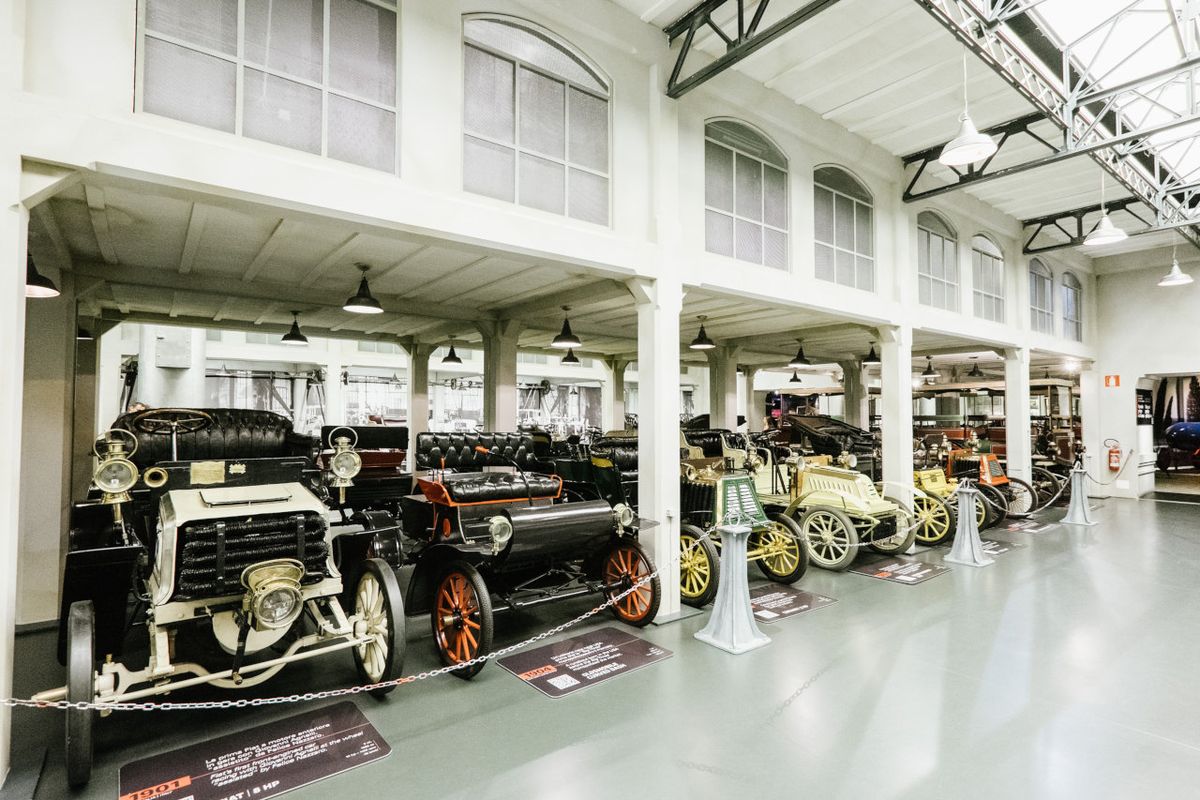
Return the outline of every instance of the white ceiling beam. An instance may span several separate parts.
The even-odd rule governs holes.
[[[850,69],[835,78],[817,81],[818,85],[811,89],[797,94],[791,94],[784,91],[796,104],[807,106],[808,102],[819,96],[838,90],[847,83],[862,79],[864,72],[857,69]],[[881,55],[871,63],[871,74],[879,74],[879,70],[886,65],[904,58],[925,48],[936,40],[945,36],[944,32],[939,30],[920,38],[905,46]],[[840,44],[835,51],[823,51],[815,57],[807,60],[777,77],[773,86],[769,81],[768,88],[775,88],[784,75],[792,73],[803,68],[807,69],[812,63],[821,60],[828,52],[836,52],[841,49]]]
[[[271,302],[266,304],[260,314],[255,319],[252,323],[256,326],[260,326],[275,313],[279,305],[277,302]]]
[[[34,207],[31,213],[38,221],[52,245],[58,262],[57,266],[61,270],[70,270],[72,263],[72,258],[69,246],[58,224],[49,202],[44,202]]]
[[[236,300],[234,297],[227,297],[222,302],[213,318],[213,322],[221,322],[229,315]]]
[[[322,277],[339,261],[348,255],[354,248],[360,235],[354,232],[345,239],[302,277],[298,285],[306,288],[311,286]]]
[[[814,55],[797,61],[764,81],[763,85],[769,89],[776,89],[780,81],[787,76],[808,70],[821,63],[835,56],[839,56],[847,50],[874,36],[894,18],[913,13],[910,5],[898,5],[894,10],[865,24],[859,26],[857,31],[834,42],[825,42],[823,47],[815,51]],[[878,70],[879,62],[872,60],[871,65],[872,73]],[[861,70],[851,70],[857,74],[861,74]],[[937,36],[946,36],[940,30]]]
[[[503,319],[512,319],[536,316],[565,306],[588,305],[621,297],[628,297],[632,303],[632,296],[624,283],[610,279],[605,279],[561,292],[552,292],[525,302],[494,308],[496,317]]]
[[[105,262],[116,265],[119,261],[114,245],[108,220],[105,196],[101,188],[90,185],[84,185],[85,196],[94,235],[97,241],[98,248]]]
[[[373,280],[382,282],[417,257],[429,250],[433,246],[430,244],[422,244],[395,263],[381,270],[376,274],[371,276],[372,281]]]
[[[198,251],[208,219],[209,210],[203,203],[193,202],[187,226],[184,244],[181,253],[178,268],[179,274],[187,274],[192,271],[196,255]]]
[[[438,273],[432,278],[422,282],[416,286],[406,289],[401,296],[411,299],[417,297],[422,293],[441,283],[452,280],[463,272],[473,268],[492,257],[491,255],[483,255],[455,268],[443,271],[435,271]]]
[[[280,219],[248,267],[242,277],[243,282],[253,281],[261,272],[275,252],[291,232],[291,225],[287,218]]]

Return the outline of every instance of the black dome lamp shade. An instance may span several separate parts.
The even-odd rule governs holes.
[[[802,383],[802,381],[796,370],[794,368],[793,373],[788,383],[798,384]]]
[[[448,352],[442,359],[440,363],[444,364],[461,365],[463,362],[461,358],[457,355],[453,339],[451,339]]]
[[[921,375],[929,384],[939,376],[939,374],[932,364],[932,356],[926,356],[927,360],[926,368],[922,371]]]
[[[89,330],[82,326],[78,326],[76,338],[77,341],[94,341],[94,336]]]
[[[563,324],[560,332],[552,341],[551,346],[560,349],[572,349],[570,348],[581,346],[581,342],[577,336],[572,332],[567,314],[570,310],[569,306],[563,306],[564,316]]]
[[[877,364],[881,363],[875,349],[875,343],[872,341],[869,353],[863,358],[862,363],[865,364]]]
[[[796,354],[787,365],[795,370],[799,368],[812,365],[811,360],[806,357],[804,351],[801,340]]]
[[[35,265],[32,254],[27,253],[26,298],[45,299],[59,296],[60,292],[58,288],[51,279],[40,274]]]
[[[366,314],[378,314],[383,312],[383,308],[377,299],[371,294],[366,275],[371,266],[359,263],[355,266],[363,273],[357,293],[346,300],[343,306],[343,310],[353,313]]]
[[[708,317],[701,315],[697,317],[701,324],[697,336],[689,343],[689,348],[695,350],[708,350],[716,348],[715,342],[708,336],[705,329],[704,322]]]
[[[972,367],[967,376],[971,378],[982,378],[986,377],[985,375],[979,367],[977,357],[973,357],[974,362]]]
[[[574,354],[573,349],[568,349],[567,354],[562,358],[560,363],[563,365],[576,366],[580,365],[581,363],[577,356]]]
[[[282,344],[294,346],[303,346],[308,344],[308,340],[301,330],[298,321],[298,311],[292,310],[293,320],[292,326],[288,332],[281,337]]]

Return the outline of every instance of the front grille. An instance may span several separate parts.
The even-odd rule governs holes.
[[[700,523],[710,522],[715,498],[715,484],[689,481],[681,478],[680,493],[680,506],[685,519],[690,519]]]
[[[195,522],[183,525],[178,532],[175,599],[193,599],[241,593],[244,589],[239,580],[245,567],[271,559],[294,558],[304,562],[306,572],[304,583],[318,582],[324,575],[328,550],[325,518],[313,512],[292,514],[267,515],[243,519]]]
[[[992,477],[1004,477],[1004,470],[998,461],[990,461],[988,466],[989,472]]]

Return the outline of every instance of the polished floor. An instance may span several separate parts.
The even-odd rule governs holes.
[[[853,574],[810,570],[799,586],[837,598],[838,603],[763,628],[774,642],[752,653],[733,657],[692,639],[708,615],[646,630],[642,635],[675,652],[668,660],[564,698],[550,700],[493,665],[469,683],[446,676],[400,688],[384,703],[361,697],[357,703],[395,749],[389,758],[288,794],[288,798],[733,798],[750,797],[984,799],[993,798],[1196,798],[1200,793],[1200,699],[1195,677],[1200,667],[1200,508],[1185,504],[1109,500],[1094,510],[1094,528],[1054,526],[1041,533],[1003,532],[988,535],[1029,545],[1003,554],[987,569],[959,568],[917,586],[903,586]],[[114,798],[120,764],[296,712],[293,708],[121,716],[100,721],[95,778],[81,797]],[[25,785],[46,753],[36,798],[64,798],[59,712],[19,711],[15,720],[20,758],[7,793]],[[19,638],[17,692],[29,692],[58,679],[45,634]],[[269,686],[272,694],[354,680],[349,657],[294,670]],[[514,642],[585,609],[585,602],[543,607],[538,614],[508,617],[499,626],[500,643]],[[408,673],[435,665],[425,621],[411,623]],[[941,550],[919,556],[937,560]]]

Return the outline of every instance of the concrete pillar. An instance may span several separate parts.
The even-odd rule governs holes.
[[[862,364],[858,358],[846,361],[838,362],[843,374],[844,395],[843,400],[845,423],[864,429],[869,428],[869,397]]]
[[[1006,473],[1029,482],[1032,477],[1032,458],[1030,408],[1030,352],[1028,348],[1011,348],[1005,350],[1005,395],[1006,435]]]
[[[658,618],[670,617],[679,613],[679,485],[678,481],[680,396],[679,319],[683,296],[681,283],[660,278],[656,281],[638,278],[629,282],[637,303],[638,335],[639,409],[638,445],[639,449],[639,515],[661,523],[643,536],[642,544],[648,548],[659,571],[663,594]]]
[[[882,434],[882,479],[893,486],[888,493],[903,497],[894,487],[911,484],[913,471],[912,354],[912,330],[909,325],[880,327]]]
[[[415,444],[417,435],[429,429],[430,406],[429,365],[430,356],[434,349],[433,345],[421,343],[410,343],[405,345],[409,358],[408,383],[408,424],[410,435],[410,469],[415,469]]]
[[[605,383],[602,389],[602,427],[604,431],[625,430],[625,371],[630,362],[616,357],[609,357],[604,362],[607,374]]]
[[[484,381],[483,391],[484,429],[494,431],[507,431],[516,429],[518,419],[517,364],[518,339],[524,324],[518,320],[499,320],[475,323],[483,336]]]
[[[737,398],[737,356],[740,348],[734,346],[721,345],[705,352],[709,366],[709,419],[711,428],[733,430],[737,428],[738,405]]]
[[[763,405],[756,396],[754,385],[755,377],[758,371],[757,367],[743,365],[741,369],[743,374],[745,389],[743,400],[743,413],[747,421],[747,431],[752,432],[763,430],[763,420],[765,413]]]

